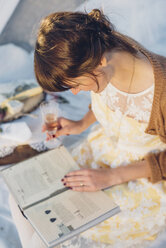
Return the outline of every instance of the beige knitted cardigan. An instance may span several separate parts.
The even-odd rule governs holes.
[[[115,35],[120,36],[121,38],[129,43],[135,48],[139,51],[143,53],[149,60],[151,64],[153,69],[155,85],[154,92],[154,96],[151,113],[150,119],[147,127],[145,131],[145,133],[147,133],[153,135],[157,135],[159,136],[161,141],[165,143],[166,143],[166,57],[161,56],[149,51],[137,42],[129,37],[121,34],[115,31]],[[149,165],[151,170],[151,174],[150,181],[153,183],[155,183],[162,180],[166,180],[166,150],[161,152],[157,154],[153,153],[149,153],[146,155],[144,159],[146,160]]]

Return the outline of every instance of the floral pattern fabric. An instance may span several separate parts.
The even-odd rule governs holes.
[[[150,114],[153,99],[154,85],[143,92],[136,94],[129,94],[121,92],[110,84],[99,94],[91,92],[92,105],[92,109],[99,123],[93,127],[89,136],[72,151],[73,157],[81,167],[97,168],[102,167],[107,167],[114,168],[122,165],[124,166],[135,160],[140,160],[149,152],[157,152],[166,149],[166,145],[160,141],[158,136],[149,135],[144,132],[147,126]],[[109,188],[105,191],[112,200],[119,205],[121,209],[120,213],[106,220],[100,224],[86,231],[79,236],[63,244],[61,248],[68,247],[72,247],[83,248],[82,244],[86,244],[86,247],[121,248],[131,248],[135,247],[139,248],[148,247],[151,242],[156,239],[159,233],[164,230],[166,223],[166,184],[162,182],[155,184],[150,183],[147,179],[138,179]]]

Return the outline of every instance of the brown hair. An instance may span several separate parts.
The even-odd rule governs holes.
[[[48,16],[42,21],[38,34],[34,56],[34,66],[36,78],[42,88],[48,91],[63,91],[78,86],[74,79],[78,77],[86,74],[92,77],[97,82],[96,76],[93,72],[96,67],[100,64],[102,56],[105,52],[115,48],[126,51],[134,55],[135,55],[137,51],[125,41],[120,38],[120,36],[116,35],[114,26],[109,21],[105,15],[98,9],[94,9],[90,14],[78,12],[60,12],[54,13]]]

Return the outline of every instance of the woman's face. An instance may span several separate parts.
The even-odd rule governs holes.
[[[97,92],[98,90],[98,86],[95,80],[95,79],[92,78],[87,76],[82,76],[77,78],[76,77],[75,82],[79,85],[70,89],[73,94],[75,95],[79,93],[81,91],[90,91]]]
[[[107,78],[105,73],[100,71],[100,72],[98,71],[96,78],[97,79],[98,83],[98,85],[95,79],[95,78],[91,77],[87,75],[88,76],[81,76],[77,78],[74,81],[79,85],[70,89],[71,91],[74,95],[78,94],[81,90],[84,91],[92,91],[96,93],[98,93],[102,92],[107,85],[108,83]]]
[[[96,78],[92,77],[89,75],[80,76],[80,77],[74,79],[74,81],[79,85],[70,89],[71,91],[74,95],[78,94],[81,90],[86,91],[92,91],[96,93],[98,93],[102,92],[107,85],[109,83],[110,79],[108,71],[111,71],[110,68],[108,69],[108,67],[106,55],[104,55],[101,60],[100,64],[98,66],[93,72]]]

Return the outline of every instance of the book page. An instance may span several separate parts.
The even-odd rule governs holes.
[[[42,199],[47,197],[58,190],[64,188],[64,186],[61,180],[67,172],[74,170],[79,169],[76,163],[66,149],[62,146],[55,149],[32,158],[25,161],[17,164],[9,168],[2,171],[2,174],[6,182],[14,196],[18,202],[21,208],[25,209],[24,208],[32,204],[41,200]]]
[[[27,217],[36,230],[47,244],[50,244],[56,240],[61,238],[66,235],[68,235],[73,232],[77,229],[91,221],[94,221],[94,226],[97,222],[96,218],[97,218],[105,213],[119,207],[115,203],[105,193],[101,191],[95,192],[76,192],[69,190],[61,194],[51,198],[28,209],[24,212]]]

